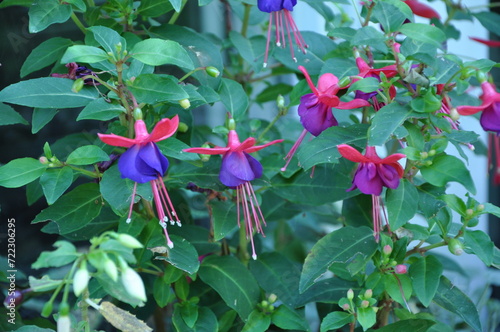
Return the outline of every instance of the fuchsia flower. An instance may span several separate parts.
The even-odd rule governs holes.
[[[496,91],[495,86],[491,83],[486,81],[481,83],[481,87],[483,92],[482,96],[479,98],[482,100],[482,104],[478,106],[470,106],[466,105],[457,107],[458,113],[462,115],[471,115],[482,111],[481,115],[480,120],[481,125],[485,131],[490,131],[495,132],[498,136],[500,133],[500,94]]]
[[[168,160],[160,151],[155,142],[163,140],[173,135],[177,129],[179,124],[179,119],[177,115],[171,119],[166,118],[158,122],[151,133],[148,133],[146,125],[142,119],[137,119],[134,125],[135,131],[135,139],[123,137],[113,134],[98,134],[99,138],[105,143],[109,145],[128,148],[126,152],[122,154],[118,162],[118,167],[122,177],[135,181],[127,222],[131,221],[132,209],[136,192],[137,183],[143,183],[150,182],[160,225],[163,227],[168,247],[173,248],[173,243],[168,236],[167,227],[167,222],[181,226],[181,223],[175,211],[162,178],[168,168],[169,164]]]
[[[282,139],[272,141],[263,145],[255,145],[256,141],[252,136],[240,143],[235,127],[234,119],[230,119],[229,126],[228,142],[226,147],[204,148],[190,148],[182,151],[188,152],[213,155],[222,154],[222,163],[219,175],[220,182],[230,188],[236,189],[237,199],[237,220],[239,228],[240,226],[240,203],[242,207],[243,216],[247,238],[250,238],[252,249],[252,258],[256,259],[255,249],[253,239],[253,230],[264,235],[261,223],[266,224],[254,191],[250,181],[262,176],[263,168],[259,161],[248,154],[258,151],[266,147],[283,141]]]
[[[297,4],[297,0],[258,0],[257,4],[260,11],[270,13],[269,18],[266,47],[263,66],[266,67],[268,58],[270,40],[271,38],[271,28],[274,20],[276,28],[275,35],[276,45],[279,47],[286,47],[286,40],[287,38],[293,60],[297,61],[294,54],[292,39],[292,34],[296,45],[305,54],[308,47],[300,33],[295,23],[291,13],[293,11],[293,7]],[[285,39],[285,31],[287,37]]]
[[[404,0],[404,1],[410,8],[415,15],[430,19],[435,18],[440,19],[440,14],[431,7],[418,1],[419,0]]]
[[[338,85],[339,80],[334,74],[326,73],[319,78],[317,88],[313,83],[307,71],[303,66],[298,66],[299,70],[304,74],[312,93],[301,96],[298,112],[304,130],[285,158],[287,164],[280,170],[285,171],[297,149],[308,132],[315,136],[317,136],[330,127],[339,125],[332,112],[332,108],[341,109],[353,109],[371,105],[367,100],[357,99],[347,102],[342,102],[337,95],[341,89],[345,89],[349,86],[342,87]]]
[[[406,157],[404,154],[396,153],[382,159],[376,153],[375,147],[367,146],[365,156],[354,148],[348,145],[343,144],[337,146],[339,153],[345,158],[351,161],[360,163],[353,177],[352,186],[348,191],[355,190],[357,187],[362,193],[372,195],[372,211],[374,226],[374,235],[378,243],[381,226],[380,213],[380,208],[381,202],[380,195],[384,186],[393,189],[397,188],[404,173],[403,167],[397,161]]]

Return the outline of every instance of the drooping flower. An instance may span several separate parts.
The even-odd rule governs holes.
[[[252,254],[252,258],[256,259],[253,235],[254,230],[258,233],[264,234],[261,223],[266,224],[264,217],[262,213],[253,188],[249,182],[262,176],[263,168],[259,161],[248,154],[258,151],[266,147],[284,141],[281,139],[272,141],[263,145],[255,145],[256,141],[252,136],[241,142],[235,129],[235,122],[230,118],[229,125],[228,142],[226,147],[204,148],[191,148],[183,150],[187,152],[212,155],[222,154],[222,162],[219,177],[221,183],[232,189],[236,189],[237,201],[237,218],[238,226],[241,227],[240,222],[240,216],[243,215],[244,225],[247,237],[251,240]],[[242,212],[240,212],[240,204]]]
[[[404,0],[404,1],[410,8],[413,13],[414,14],[418,16],[431,19],[434,18],[440,19],[440,14],[431,7],[418,1],[419,0]]]
[[[317,136],[330,127],[339,125],[332,112],[332,108],[341,109],[353,109],[371,105],[368,101],[361,99],[354,99],[348,102],[342,102],[337,95],[341,89],[345,89],[349,86],[340,86],[338,78],[334,74],[328,73],[322,74],[318,81],[317,88],[313,83],[307,71],[303,66],[298,66],[299,70],[303,73],[312,92],[301,97],[298,112],[301,123],[305,129],[301,134],[285,158],[287,164],[280,170],[285,171],[293,156],[308,132],[315,136]]]
[[[258,0],[257,4],[260,11],[269,13],[269,23],[268,27],[266,47],[263,66],[266,67],[268,58],[270,39],[271,41],[271,30],[273,23],[273,19],[276,27],[275,32],[275,42],[278,47],[285,47],[287,38],[292,58],[296,61],[293,48],[292,36],[293,34],[293,39],[298,48],[305,54],[308,47],[298,29],[291,13],[293,11],[293,7],[297,4],[297,0]]]
[[[353,177],[352,186],[348,191],[359,189],[362,193],[372,195],[372,212],[374,227],[374,235],[377,243],[379,239],[381,227],[380,212],[381,200],[380,195],[384,187],[395,189],[399,186],[400,180],[405,172],[397,160],[407,157],[403,154],[397,153],[382,159],[376,153],[375,147],[367,145],[365,154],[363,155],[354,148],[345,144],[337,146],[339,153],[345,158],[351,161],[360,163]]]
[[[162,178],[168,168],[169,164],[168,160],[160,151],[155,142],[163,140],[173,135],[177,129],[179,124],[179,119],[177,115],[171,119],[165,118],[158,122],[151,133],[148,133],[146,125],[142,119],[137,119],[134,125],[135,131],[135,139],[123,137],[113,134],[98,134],[99,138],[105,143],[109,145],[128,148],[128,150],[120,156],[118,163],[118,167],[122,177],[130,179],[135,182],[133,190],[127,222],[131,221],[132,209],[136,192],[137,183],[143,183],[150,182],[160,225],[162,226],[168,246],[172,249],[173,243],[168,236],[167,227],[167,222],[181,226],[181,223],[176,213]]]
[[[65,65],[68,69],[68,74],[64,74],[54,73],[50,75],[53,77],[67,78],[75,80],[89,75],[96,76],[98,76],[93,71],[84,66],[79,66],[77,63],[73,62]],[[100,85],[100,83],[96,81],[91,78],[88,78],[84,80],[84,84],[91,85]]]

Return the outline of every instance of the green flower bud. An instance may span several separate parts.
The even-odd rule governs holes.
[[[436,150],[432,149],[428,152],[429,157],[430,156],[434,156],[436,154]]]
[[[184,109],[189,109],[191,105],[189,99],[185,98],[186,99],[179,100],[179,105]]]
[[[41,156],[39,159],[40,163],[43,164],[47,164],[49,163],[48,159],[44,156]]]
[[[179,122],[178,129],[179,132],[184,133],[188,131],[189,127],[186,123],[182,122]]]
[[[373,296],[373,292],[372,289],[367,289],[364,294],[365,299],[369,299]]]
[[[478,212],[482,212],[485,208],[486,207],[482,204],[478,204],[476,208]]]
[[[419,153],[421,154],[420,155],[421,159],[426,159],[428,157],[428,153],[424,151]]]
[[[463,246],[462,242],[457,239],[453,238],[448,241],[448,248],[451,253],[458,256],[462,254],[463,254],[464,250],[463,251]]]
[[[279,94],[276,101],[277,105],[278,108],[280,109],[285,108],[285,101],[284,97],[280,94]]]
[[[263,300],[262,302],[261,300],[261,305],[263,308],[267,308],[269,306],[269,302],[265,300]]]
[[[383,247],[383,251],[384,255],[389,256],[392,252],[392,247],[390,245],[386,245]]]
[[[347,297],[350,301],[351,300],[354,298],[354,293],[352,289],[349,289],[347,292]]]
[[[482,83],[486,82],[488,78],[486,73],[482,71],[478,70],[476,75],[479,82]]]
[[[471,217],[473,216],[474,212],[472,209],[466,209],[466,216]]]
[[[86,268],[82,263],[82,267],[75,272],[73,279],[73,288],[74,294],[78,297],[86,288],[88,284],[90,277],[89,273]]]
[[[116,239],[123,245],[128,248],[134,249],[143,248],[143,245],[134,237],[128,234],[122,233],[120,235],[119,233]]]
[[[207,66],[205,70],[208,75],[212,77],[216,78],[220,75],[220,71],[215,67],[211,66]]]
[[[453,107],[453,108],[450,109],[450,118],[455,121],[458,121],[460,117],[460,115],[457,110],[457,109]]]
[[[125,289],[129,295],[135,298],[145,302],[147,299],[144,285],[142,280],[138,273],[129,267],[123,270],[121,276],[121,281]]]
[[[50,301],[44,304],[41,314],[42,317],[48,318],[51,314],[53,310],[53,303]]]
[[[135,120],[142,120],[143,118],[143,114],[141,109],[139,108],[135,108],[133,112],[133,116]]]
[[[72,88],[71,90],[76,93],[78,93],[83,87],[84,86],[84,82],[83,78],[77,78],[73,83]]]
[[[59,315],[62,316],[68,316],[70,312],[70,308],[68,303],[66,302],[62,302],[59,306]]]
[[[274,294],[270,294],[268,298],[269,303],[272,304],[276,302],[278,298],[276,294],[272,293]]]
[[[116,264],[107,256],[106,256],[102,265],[102,267],[104,271],[111,279],[112,280],[116,282],[118,278],[118,270]]]
[[[370,305],[369,301],[365,300],[364,299],[361,303],[360,307],[363,308],[368,308]]]
[[[432,161],[428,160],[423,164],[426,166],[430,166],[434,163]]]

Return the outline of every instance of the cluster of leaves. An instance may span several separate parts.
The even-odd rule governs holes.
[[[445,101],[455,105],[475,103],[464,94],[477,74],[490,71],[496,63],[485,59],[467,62],[445,51],[446,40],[460,36],[452,24],[455,18],[477,20],[490,30],[496,31],[497,15],[486,11],[472,13],[455,2],[446,0],[449,18],[443,23],[434,17],[431,24],[414,23],[412,10],[401,0],[364,1],[359,28],[343,12],[349,1],[333,0],[335,11],[320,1],[306,2],[325,18],[328,36],[303,31],[309,49],[306,54],[297,53],[297,64],[285,50],[277,47],[272,50],[273,63],[266,69],[262,65],[266,42],[264,36],[266,16],[257,10],[255,1],[228,1],[229,9],[243,22],[241,31],[228,31],[227,40],[205,35],[175,23],[186,4],[186,0],[110,0],[98,5],[92,0],[3,0],[0,8],[21,4],[29,7],[29,31],[35,33],[72,18],[84,37],[77,41],[58,37],[44,41],[34,49],[21,67],[21,78],[50,66],[59,77],[43,77],[20,81],[0,91],[0,125],[29,124],[9,104],[33,107],[31,126],[35,134],[61,112],[77,112],[76,121],[93,120],[100,131],[133,137],[133,109],[141,108],[149,129],[162,118],[178,115],[181,121],[177,135],[157,144],[171,164],[165,181],[183,224],[182,228],[168,228],[175,248],[168,248],[151,208],[152,193],[149,184],[139,184],[131,223],[126,223],[134,182],[121,178],[115,159],[124,151],[102,144],[95,135],[75,134],[46,145],[41,158],[17,158],[0,167],[0,186],[11,188],[26,186],[28,203],[44,198],[49,206],[38,214],[32,223],[47,222],[42,231],[62,236],[55,251],[42,253],[32,267],[58,269],[71,264],[63,278],[30,277],[29,286],[34,299],[53,293],[48,303],[61,302],[59,316],[75,315],[93,305],[118,329],[146,330],[143,320],[154,312],[156,324],[171,324],[179,331],[225,331],[310,330],[303,306],[315,302],[323,331],[360,326],[365,330],[373,327],[385,331],[453,331],[439,316],[437,306],[443,307],[476,331],[482,331],[477,306],[445,276],[447,270],[459,269],[449,258],[431,253],[434,248],[448,246],[453,254],[467,253],[477,255],[487,266],[500,267],[500,253],[485,232],[473,229],[480,215],[488,213],[500,216],[500,209],[488,203],[481,204],[472,197],[476,191],[463,149],[478,140],[476,133],[453,129],[449,115],[439,111]],[[224,141],[227,128],[195,125],[195,117],[222,105],[237,123],[240,137],[256,136],[260,144],[277,138],[295,139],[301,130],[299,122],[285,114],[309,90],[303,78],[297,85],[272,83],[274,76],[299,75],[296,64],[304,65],[312,76],[332,73],[341,79],[359,75],[352,48],[372,64],[395,63],[398,74],[391,78],[357,77],[343,98],[350,98],[355,91],[376,92],[384,102],[378,110],[368,106],[359,112],[333,109],[340,124],[305,142],[285,173],[280,171],[287,145],[271,147],[258,153],[265,170],[262,178],[254,181],[267,225],[267,238],[256,237],[258,260],[249,260],[244,232],[237,231],[235,198],[231,190],[220,184],[218,177],[220,160],[182,152],[186,147],[200,146],[208,140]],[[400,150],[407,155],[404,177],[397,188],[383,191],[388,229],[377,244],[373,236],[370,197],[350,189],[354,164],[341,158],[336,145],[386,146],[388,151]],[[112,264],[124,275],[129,263],[144,279],[147,302],[118,280]],[[63,77],[70,62],[87,66],[92,74],[82,77]],[[143,247],[128,247],[111,236],[110,230],[136,237]],[[445,192],[449,182],[459,182],[469,193],[466,198]],[[125,311],[106,301],[99,306],[90,300],[108,296],[124,303]],[[70,241],[92,240],[89,248],[83,255]],[[77,297],[68,309],[68,287],[74,279]],[[86,313],[77,325],[89,332],[92,327]],[[457,148],[461,158],[447,154],[450,143]],[[84,266],[88,274],[83,279],[75,274]],[[408,273],[396,270],[396,266],[408,265]],[[391,97],[391,87],[397,87],[396,97]],[[64,286],[63,299],[56,297]],[[212,2],[199,0],[199,7]]]

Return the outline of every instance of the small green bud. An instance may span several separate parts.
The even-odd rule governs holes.
[[[430,166],[434,163],[432,161],[428,160],[423,164],[426,166]]]
[[[120,54],[122,50],[122,45],[120,41],[119,43],[115,45],[115,49],[118,55],[119,54]]]
[[[458,256],[462,254],[463,254],[463,246],[462,242],[457,239],[453,238],[448,241],[448,248],[451,253]]]
[[[280,94],[279,94],[276,101],[277,105],[278,108],[280,109],[285,108],[285,101],[284,97]]]
[[[46,142],[43,147],[43,150],[45,155],[48,159],[52,159],[53,158],[53,156],[50,146],[48,142]],[[50,160],[52,161],[54,160]]]
[[[128,248],[134,249],[143,248],[143,245],[134,237],[128,234],[122,233],[120,235],[119,233],[116,239],[123,245]]]
[[[450,118],[455,121],[458,121],[460,117],[460,115],[457,110],[457,109],[453,107],[453,108],[450,109]]]
[[[236,128],[236,123],[234,119],[232,117],[230,120],[229,118],[228,125],[228,129],[231,130],[235,130]]]
[[[269,295],[268,300],[270,304],[272,304],[276,302],[278,298],[276,294],[273,293]]]
[[[126,267],[122,272],[121,276],[121,280],[122,284],[129,295],[135,298],[145,302],[147,299],[144,285],[142,280],[138,273],[129,267]]]
[[[178,129],[179,132],[184,133],[188,131],[189,130],[189,126],[185,123],[183,122],[179,122]]]
[[[428,153],[428,155],[432,157],[433,156],[436,154],[436,150],[435,149],[431,149]]]
[[[364,294],[365,299],[369,299],[373,296],[373,292],[372,289],[367,289]]]
[[[351,300],[354,298],[354,293],[352,289],[349,289],[347,292],[347,297],[350,301]]]
[[[39,159],[40,163],[43,164],[47,164],[49,163],[48,159],[44,156],[41,156]]]
[[[199,154],[200,158],[201,158],[202,162],[208,162],[210,159],[211,155],[205,154]],[[210,145],[206,143],[205,142],[202,146],[202,148],[210,148]]]
[[[185,98],[186,99],[179,100],[179,105],[184,109],[189,109],[191,105],[189,99]]]
[[[342,309],[346,311],[350,309],[350,305],[348,303],[344,303],[342,306]]]
[[[68,316],[70,312],[70,308],[68,303],[66,302],[62,302],[59,306],[59,315],[62,316]]]
[[[341,88],[344,87],[348,86],[351,82],[351,81],[350,77],[345,77],[341,79],[338,84]]]
[[[425,159],[428,158],[428,153],[424,151],[419,153],[421,154],[420,155],[421,159]]]
[[[267,309],[268,312],[271,313],[275,310],[275,307],[273,305],[269,305]]]
[[[73,277],[73,288],[74,294],[78,297],[86,288],[88,284],[90,277],[89,273],[83,263],[82,267],[76,271]]]
[[[361,303],[360,307],[363,308],[368,308],[370,305],[369,301],[365,300],[364,299]]]
[[[265,300],[263,300],[262,302],[261,300],[261,305],[263,308],[267,308],[269,306],[269,302]]]
[[[53,310],[53,303],[50,301],[44,304],[41,314],[42,317],[48,318],[51,314]]]
[[[389,256],[392,252],[392,247],[390,245],[386,245],[383,247],[383,251],[384,255]]]
[[[220,71],[215,67],[211,66],[207,66],[205,70],[208,75],[212,77],[216,78],[220,75]]]
[[[472,217],[474,213],[475,212],[471,209],[466,209],[466,216],[468,217]]]
[[[142,120],[143,118],[143,114],[141,109],[139,108],[135,108],[133,112],[133,116],[135,120]]]
[[[105,272],[111,279],[112,280],[116,282],[118,278],[118,270],[116,265],[106,254],[106,256],[102,265],[102,267]]]
[[[476,209],[479,213],[480,212],[484,211],[485,207],[483,204],[478,204],[480,205],[477,205]]]
[[[78,93],[83,87],[84,86],[84,82],[83,78],[77,78],[73,83],[72,88],[71,90],[76,93]]]
[[[123,56],[127,56],[128,55],[128,51],[126,50],[125,50],[122,52]]]

